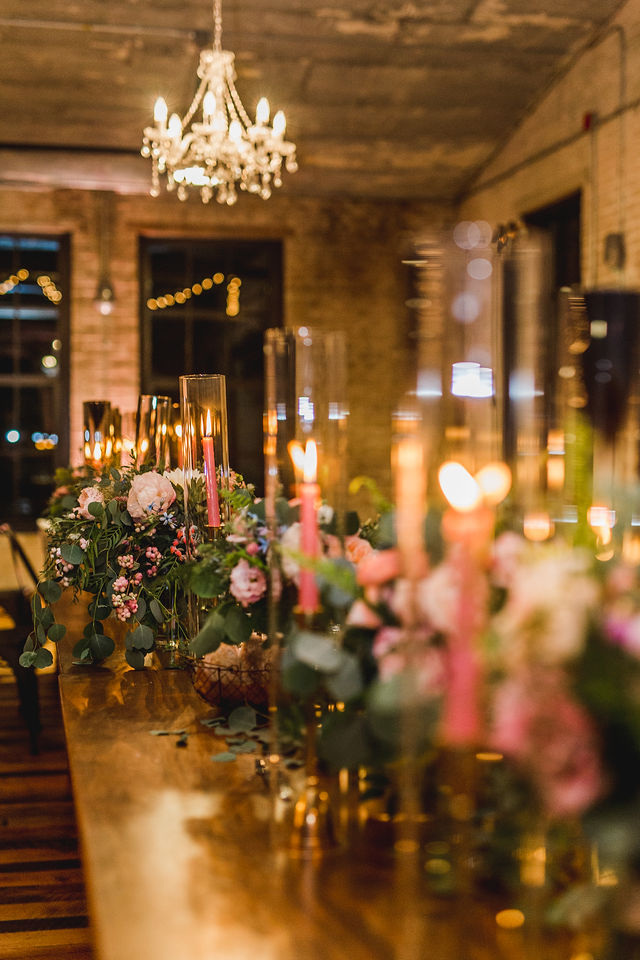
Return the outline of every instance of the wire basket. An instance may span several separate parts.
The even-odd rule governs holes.
[[[194,661],[189,665],[194,689],[207,702],[215,706],[230,707],[246,703],[257,707],[267,705],[269,698],[269,689],[271,674],[271,666],[269,650],[263,648],[259,639],[252,643],[242,644],[238,647],[222,644],[218,650]]]

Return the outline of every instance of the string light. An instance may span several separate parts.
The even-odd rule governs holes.
[[[43,293],[52,303],[57,304],[63,299],[63,295],[54,282],[49,275],[41,275],[37,277],[37,283]],[[0,284],[0,295],[5,295],[10,292],[19,284],[27,280],[31,274],[26,268],[21,268],[16,274],[12,274]]]
[[[210,277],[205,277],[199,282],[194,283],[191,287],[186,287],[172,294],[166,293],[157,297],[149,298],[146,302],[147,308],[152,311],[161,310],[175,306],[181,306],[194,296],[198,296],[212,289],[214,285],[221,285],[225,279],[225,275],[221,272],[217,272]],[[238,316],[240,309],[240,288],[243,281],[235,275],[228,280],[227,290],[226,314],[230,317]]]

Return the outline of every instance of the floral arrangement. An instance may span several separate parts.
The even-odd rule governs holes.
[[[492,751],[505,759],[502,788],[509,782],[512,794],[542,821],[559,824],[580,818],[606,839],[623,835],[626,852],[640,850],[640,836],[633,816],[626,817],[640,798],[640,578],[638,569],[619,562],[600,563],[589,550],[556,541],[533,545],[511,531],[488,540],[474,557],[475,579],[472,592],[462,573],[459,544],[449,545],[441,562],[426,568],[415,584],[415,618],[410,626],[407,619],[409,583],[402,579],[399,553],[394,547],[371,554],[358,568],[357,577],[360,592],[349,613],[347,635],[368,636],[377,670],[366,696],[366,724],[359,718],[358,740],[364,745],[363,726],[381,730],[380,718],[398,716],[409,690],[421,709],[423,741],[420,748],[463,747]],[[455,649],[454,634],[461,610],[472,630],[464,703],[459,701],[459,650]],[[479,710],[468,741],[457,736],[451,710],[468,710],[474,698]],[[341,735],[355,741],[354,718],[342,718]],[[617,830],[606,832],[613,816]]]
[[[112,654],[115,644],[106,627],[108,620],[136,626],[126,635],[126,660],[135,669],[143,668],[145,654],[153,649],[157,632],[177,619],[181,571],[187,555],[182,471],[159,473],[153,469],[130,467],[119,469],[112,468],[100,475],[88,468],[65,471],[49,505],[47,518],[48,555],[33,603],[34,630],[27,639],[21,661],[24,666],[45,666],[53,659],[44,645],[46,640],[58,641],[66,633],[65,625],[56,623],[52,607],[65,588],[72,588],[77,600],[83,592],[92,595],[87,607],[88,622],[72,653],[79,663],[99,662]]]

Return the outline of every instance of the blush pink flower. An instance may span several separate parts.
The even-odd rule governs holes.
[[[602,795],[605,785],[600,756],[600,746],[593,723],[585,710],[571,697],[561,672],[545,671],[506,680],[498,690],[494,701],[492,747],[511,757],[534,783],[544,807],[551,816],[560,817],[572,816],[584,812]]]
[[[95,487],[84,487],[81,491],[78,497],[78,506],[76,509],[77,514],[88,520],[94,519],[88,508],[90,503],[104,503],[104,497],[102,491]]]
[[[379,617],[366,602],[360,599],[356,599],[350,609],[347,616],[346,621],[347,625],[357,627],[368,629],[376,629],[383,624]]]
[[[396,578],[400,575],[401,569],[400,553],[395,549],[390,549],[378,552],[373,551],[361,560],[358,566],[356,575],[358,583],[365,587],[372,586],[378,586]]]
[[[344,546],[345,544],[345,555],[350,562],[357,566],[367,557],[373,553],[373,548],[367,540],[356,535],[345,536]]]
[[[251,565],[242,558],[231,571],[230,580],[230,593],[245,607],[258,601],[265,595],[267,588],[267,581],[264,572],[257,567]]]
[[[163,513],[174,501],[176,497],[174,488],[169,479],[154,471],[135,476],[132,482],[127,499],[127,509],[132,518],[139,519],[154,514]]]

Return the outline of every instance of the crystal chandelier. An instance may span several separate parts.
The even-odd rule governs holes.
[[[179,200],[186,200],[192,188],[199,190],[202,201],[207,204],[214,196],[219,203],[234,204],[237,199],[237,187],[266,199],[271,195],[272,188],[281,186],[282,165],[289,173],[297,170],[295,144],[284,139],[286,120],[283,112],[278,110],[269,126],[269,102],[263,97],[257,105],[255,123],[250,120],[235,87],[234,54],[221,48],[222,21],[220,0],[213,0],[214,48],[201,51],[197,74],[200,82],[192,103],[182,120],[175,112],[167,122],[168,110],[164,98],[158,98],[154,110],[154,125],[145,129],[141,153],[152,160],[152,196],[159,196],[161,178],[166,175],[166,188],[170,191],[176,189]],[[201,115],[202,121],[193,119]]]

